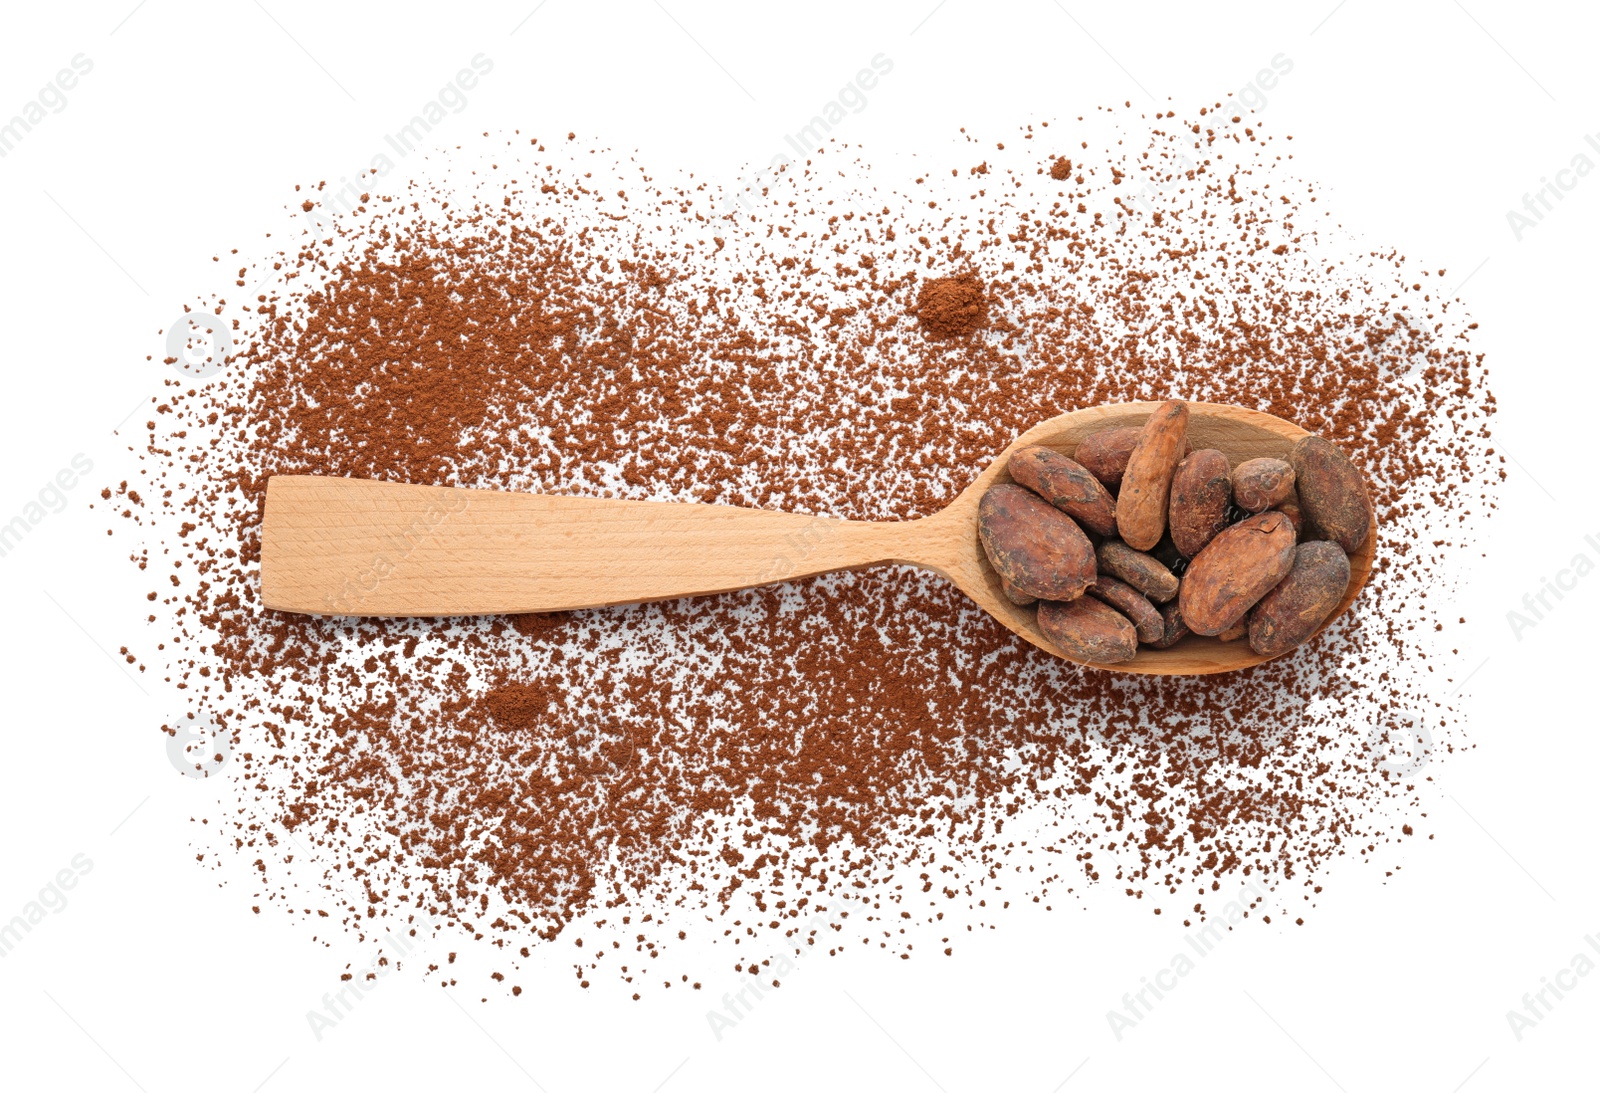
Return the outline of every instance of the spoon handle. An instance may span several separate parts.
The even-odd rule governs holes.
[[[261,545],[262,599],[268,609],[320,615],[431,616],[552,611],[606,606],[721,592],[887,562],[933,565],[929,555],[944,531],[938,518],[894,523],[850,521],[730,506],[611,500],[410,485],[312,476],[274,476],[268,482]]]

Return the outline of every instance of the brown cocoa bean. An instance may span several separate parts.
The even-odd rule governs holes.
[[[1130,456],[1138,441],[1141,430],[1137,427],[1121,427],[1101,430],[1085,438],[1077,447],[1073,458],[1088,470],[1109,490],[1114,492],[1119,489]]]
[[[1118,493],[1129,459],[1142,431],[1140,427],[1117,427],[1101,430],[1091,435],[1080,442],[1073,456],[1076,461],[1090,471],[1114,496]],[[1186,435],[1184,447],[1185,456],[1194,450]]]
[[[1304,534],[1305,523],[1297,491],[1291,490],[1289,497],[1274,507],[1272,511],[1279,511],[1289,517],[1295,529],[1297,536],[1302,540],[1306,538]]]
[[[1159,607],[1163,622],[1163,632],[1160,639],[1149,643],[1153,649],[1168,649],[1188,635],[1190,631],[1183,621],[1178,602],[1174,600]]]
[[[1193,558],[1227,523],[1228,507],[1232,492],[1228,459],[1219,449],[1203,449],[1185,457],[1179,464],[1173,478],[1169,506],[1169,522],[1172,541],[1182,556]]]
[[[1068,654],[1081,660],[1096,663],[1118,663],[1132,659],[1137,651],[1137,633],[1133,624],[1110,606],[1094,598],[1084,597],[1067,603],[1049,601],[1041,603],[1038,612],[1038,622],[1047,639]]]
[[[1094,551],[1086,536],[1073,520],[1024,487],[1008,483],[991,486],[980,500],[978,518],[980,539],[987,558],[1001,578],[1023,594],[1045,599],[1068,601],[1077,598],[1094,581],[1096,570]]]
[[[1195,634],[1218,635],[1243,618],[1246,612],[1289,572],[1295,552],[1295,536],[1290,518],[1276,511],[1251,516],[1221,531],[1192,561],[1182,580],[1179,602],[1185,622]]]
[[[1136,551],[1118,540],[1109,540],[1100,544],[1096,551],[1098,568],[1130,585],[1155,603],[1165,603],[1178,594],[1180,583],[1178,578],[1158,560],[1148,554]]]
[[[1291,451],[1290,460],[1295,472],[1300,503],[1305,516],[1317,535],[1334,541],[1348,553],[1356,552],[1366,540],[1371,530],[1373,511],[1362,474],[1337,447],[1321,437],[1309,435],[1298,440]]]
[[[1120,538],[1135,550],[1146,551],[1158,544],[1166,527],[1170,489],[1174,473],[1183,453],[1188,417],[1188,408],[1182,401],[1168,401],[1157,408],[1142,428],[1139,440],[1130,455],[1117,501],[1116,526]]]
[[[1280,459],[1261,457],[1241,462],[1232,472],[1234,502],[1248,513],[1258,513],[1274,507],[1286,500],[1294,490],[1295,472],[1290,464]]]
[[[1218,640],[1225,643],[1236,641],[1246,636],[1248,632],[1248,626],[1245,619],[1241,619],[1215,636]]]
[[[1111,495],[1096,477],[1077,462],[1053,450],[1039,446],[1029,446],[1017,450],[1009,457],[1007,469],[1013,480],[1038,494],[1057,508],[1078,520],[1090,530],[1100,535],[1111,535],[1115,529],[1115,503]]]
[[[1148,599],[1131,586],[1115,578],[1100,574],[1087,590],[1087,594],[1108,604],[1117,610],[1134,624],[1139,641],[1149,643],[1160,641],[1164,631],[1162,615]]]
[[[1351,577],[1349,558],[1338,544],[1326,541],[1315,541],[1298,545],[1289,574],[1264,596],[1250,613],[1249,638],[1251,647],[1257,654],[1276,657],[1309,639],[1326,620],[1344,596]]]
[[[1003,577],[1001,582],[1002,592],[1011,603],[1021,607],[1029,606],[1038,602],[1038,597],[1022,592]]]

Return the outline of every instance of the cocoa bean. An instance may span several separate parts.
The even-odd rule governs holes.
[[[1348,553],[1357,552],[1371,531],[1373,510],[1362,474],[1337,447],[1321,437],[1307,435],[1296,441],[1289,459],[1295,472],[1300,503],[1305,516],[1317,536],[1333,540]]]
[[[1130,456],[1139,439],[1141,430],[1137,427],[1120,427],[1101,430],[1092,434],[1079,444],[1074,453],[1075,460],[1087,469],[1109,490],[1114,492],[1119,489]]]
[[[1179,600],[1185,622],[1195,634],[1218,635],[1243,618],[1246,612],[1289,572],[1295,552],[1295,535],[1290,518],[1279,512],[1269,512],[1249,517],[1223,530],[1193,559],[1183,578]]]
[[[1129,585],[1112,577],[1100,575],[1087,590],[1087,594],[1096,598],[1116,609],[1134,624],[1139,641],[1149,643],[1160,641],[1164,631],[1162,615],[1145,596]]]
[[[1183,621],[1178,602],[1174,600],[1159,607],[1163,622],[1163,632],[1160,639],[1149,643],[1153,649],[1168,649],[1188,635],[1190,631]]]
[[[1172,541],[1182,556],[1193,558],[1227,524],[1226,519],[1232,491],[1227,457],[1218,449],[1203,449],[1185,457],[1179,464],[1173,478],[1169,506],[1169,522]]]
[[[1092,434],[1080,442],[1073,456],[1076,461],[1090,471],[1114,496],[1118,493],[1129,459],[1142,431],[1140,427],[1117,427],[1101,430]],[[1184,445],[1185,456],[1194,450],[1186,435]]]
[[[1273,511],[1280,511],[1290,518],[1298,537],[1303,540],[1308,537],[1304,535],[1305,523],[1297,492],[1292,489],[1287,499],[1273,507]]]
[[[1157,408],[1142,428],[1138,442],[1130,455],[1117,501],[1116,524],[1118,535],[1134,550],[1147,551],[1158,543],[1165,529],[1172,478],[1182,457],[1188,418],[1188,408],[1182,401],[1168,401]]]
[[[1111,535],[1115,529],[1115,504],[1111,495],[1096,477],[1076,461],[1045,447],[1029,446],[1017,450],[1009,457],[1007,469],[1014,481],[1038,494],[1057,508],[1078,520],[1090,530],[1100,535]]]
[[[1241,619],[1215,636],[1218,640],[1225,643],[1236,641],[1246,636],[1248,632],[1248,626],[1245,619]]]
[[[1047,639],[1068,654],[1081,660],[1094,663],[1118,663],[1132,659],[1137,651],[1137,633],[1133,624],[1111,607],[1096,599],[1085,597],[1066,603],[1050,601],[1041,603],[1038,612],[1038,622]]]
[[[1297,548],[1289,574],[1264,596],[1250,613],[1249,638],[1251,647],[1257,654],[1276,657],[1309,639],[1326,620],[1344,596],[1351,577],[1349,558],[1335,542],[1315,541],[1302,544]]]
[[[1017,591],[1040,598],[1065,601],[1077,598],[1094,581],[1096,570],[1094,551],[1086,536],[1073,520],[1024,487],[1007,483],[990,487],[980,501],[978,516],[980,542],[994,570]]]
[[[1235,502],[1246,512],[1255,513],[1271,509],[1287,499],[1295,488],[1295,472],[1290,464],[1280,459],[1262,457],[1241,462],[1232,472],[1233,494]]]
[[[1165,603],[1178,594],[1180,583],[1178,578],[1161,562],[1147,554],[1134,550],[1118,540],[1109,540],[1100,544],[1095,553],[1099,568],[1130,585],[1156,603]]]
[[[1022,592],[1002,577],[1001,585],[1004,596],[1012,603],[1018,606],[1030,606],[1038,601],[1038,597]]]

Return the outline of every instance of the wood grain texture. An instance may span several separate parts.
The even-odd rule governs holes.
[[[1046,421],[1019,437],[941,513],[897,524],[849,521],[737,507],[561,497],[298,476],[274,476],[268,485],[261,554],[263,601],[268,609],[323,615],[426,616],[547,611],[599,607],[713,593],[887,563],[910,564],[940,573],[1016,634],[1060,657],[1038,628],[1035,610],[1011,604],[982,554],[977,532],[977,503],[990,484],[1010,480],[1003,467],[1012,449],[1037,444],[1071,455],[1082,438],[1103,428],[1140,425],[1161,403],[1135,403],[1084,409]],[[1193,446],[1223,450],[1232,465],[1264,455],[1283,459],[1304,430],[1270,415],[1221,404],[1189,403]],[[1129,662],[1095,668],[1148,674],[1205,674],[1232,670],[1263,662],[1246,644],[1191,637],[1164,651],[1144,648]],[[1329,622],[1351,604],[1369,576],[1376,529],[1351,562],[1351,585]]]
[[[918,562],[916,523],[865,523],[727,506],[612,500],[445,488],[303,476],[275,476],[268,483],[262,550],[263,599],[269,609],[335,615],[422,616],[534,612],[600,607],[722,592],[892,561]]]

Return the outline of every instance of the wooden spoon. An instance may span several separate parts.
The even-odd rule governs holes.
[[[717,593],[881,564],[907,564],[939,572],[1016,634],[1057,656],[1068,658],[1042,635],[1033,609],[1007,601],[978,541],[977,510],[980,497],[993,483],[1010,480],[1004,468],[1013,449],[1040,444],[1070,455],[1085,436],[1102,429],[1142,424],[1159,402],[1098,406],[1049,419],[1022,435],[942,512],[906,522],[851,521],[728,506],[600,499],[422,486],[307,476],[274,476],[268,483],[261,548],[262,597],[268,609],[321,615],[436,616],[560,611]],[[1189,402],[1189,434],[1195,448],[1218,448],[1235,464],[1260,456],[1284,458],[1305,430],[1271,415],[1234,406]],[[1143,674],[1210,674],[1262,663],[1244,640],[1228,643],[1192,635],[1165,651],[1141,647],[1132,661],[1096,667]],[[1369,577],[1376,528],[1351,563],[1352,581],[1329,622],[1349,606]]]

